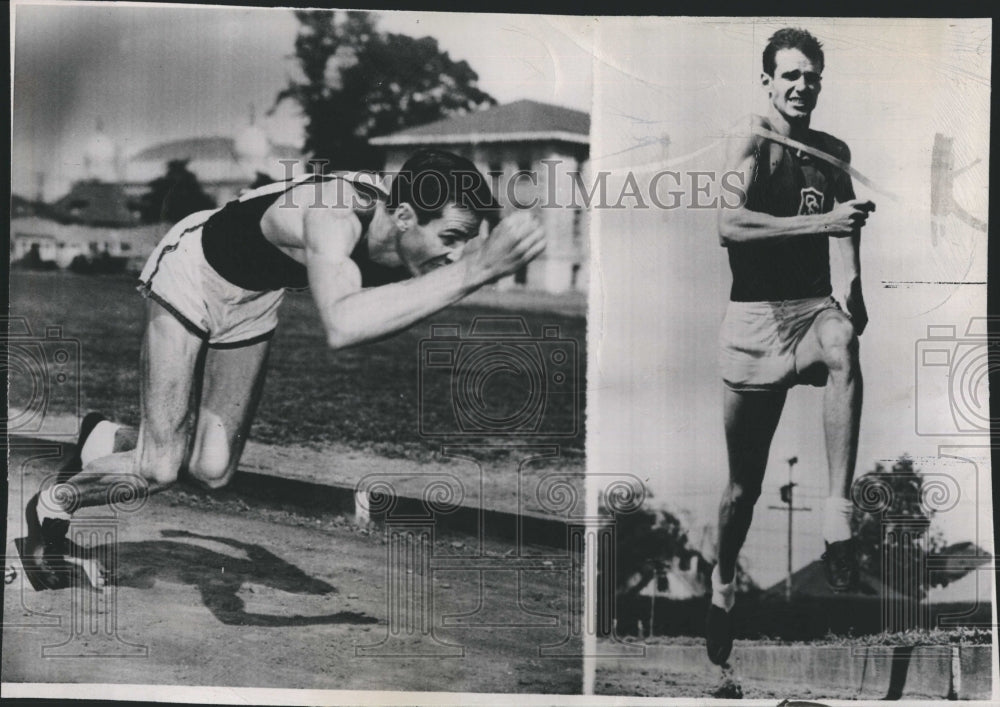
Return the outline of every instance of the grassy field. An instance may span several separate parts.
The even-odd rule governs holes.
[[[557,371],[567,376],[560,385],[551,384],[538,417],[541,435],[529,438],[531,442],[559,442],[564,457],[583,459],[586,317],[577,314],[503,310],[491,306],[462,304],[454,306],[390,339],[348,351],[332,352],[326,347],[315,308],[308,293],[289,293],[281,312],[281,321],[272,350],[265,391],[251,436],[262,443],[318,446],[337,442],[376,455],[427,460],[443,439],[422,437],[418,420],[421,340],[429,338],[431,324],[458,324],[465,337],[475,317],[523,315],[532,336],[539,337],[543,326],[558,326],[560,338],[576,342],[562,348],[576,352],[577,367],[550,364],[551,344],[538,346],[549,381]],[[134,290],[135,280],[129,277],[97,277],[58,272],[47,273],[15,271],[10,274],[11,316],[26,318],[36,337],[49,326],[61,326],[63,336],[80,340],[82,410],[99,410],[115,419],[132,425],[138,422],[139,388],[138,365],[144,301]],[[425,429],[440,431],[455,427],[452,396],[449,392],[450,369],[425,370],[426,391],[423,410]],[[506,371],[490,378],[484,390],[490,416],[523,408],[533,382],[525,374]],[[72,406],[63,399],[53,399],[52,412],[72,412]],[[26,394],[13,379],[10,398],[11,406]],[[496,442],[499,438],[479,437],[475,441]],[[572,436],[552,436],[576,429]]]

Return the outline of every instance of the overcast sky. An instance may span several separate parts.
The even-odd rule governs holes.
[[[46,191],[50,198],[63,192],[71,180],[81,176],[84,150],[99,121],[125,156],[165,140],[208,135],[232,136],[247,124],[252,103],[259,119],[298,68],[291,56],[298,23],[290,10],[101,4],[18,5],[15,14],[14,90],[12,164],[14,191],[34,195],[38,171],[48,172]],[[381,29],[418,36],[434,36],[455,60],[466,60],[479,74],[481,87],[502,102],[527,98],[590,110],[593,21],[580,18],[550,18],[525,16],[395,12],[379,14]],[[301,145],[301,120],[288,102],[277,114],[260,121],[274,141]]]

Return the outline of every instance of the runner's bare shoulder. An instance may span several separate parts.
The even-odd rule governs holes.
[[[770,129],[765,119],[759,115],[749,114],[735,124],[727,134],[727,163],[734,167],[742,163],[747,159],[758,155],[765,138],[759,134],[759,129]]]
[[[262,226],[268,239],[277,245],[300,247],[305,245],[308,222],[311,232],[328,234],[327,239],[334,238],[343,241],[340,248],[349,253],[360,236],[362,228],[353,208],[362,199],[348,182],[342,179],[303,181],[287,190],[265,213],[262,219]]]
[[[306,181],[295,186],[288,192],[285,202],[295,208],[306,209],[320,209],[344,217],[351,216],[359,206],[367,204],[369,200],[365,195],[360,194],[347,179],[330,178],[320,180]]]

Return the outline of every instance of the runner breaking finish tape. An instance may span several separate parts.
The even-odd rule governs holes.
[[[821,150],[776,132],[762,125],[754,123],[750,131],[756,135],[781,144],[822,160],[846,172],[854,179],[869,188],[895,201],[900,201],[900,197],[869,179],[848,163]]]

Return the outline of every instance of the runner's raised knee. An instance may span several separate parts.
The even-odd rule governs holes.
[[[817,336],[822,352],[823,361],[830,371],[839,371],[849,369],[857,360],[858,340],[853,324],[845,317],[834,317],[830,316],[820,323],[817,329]]]

